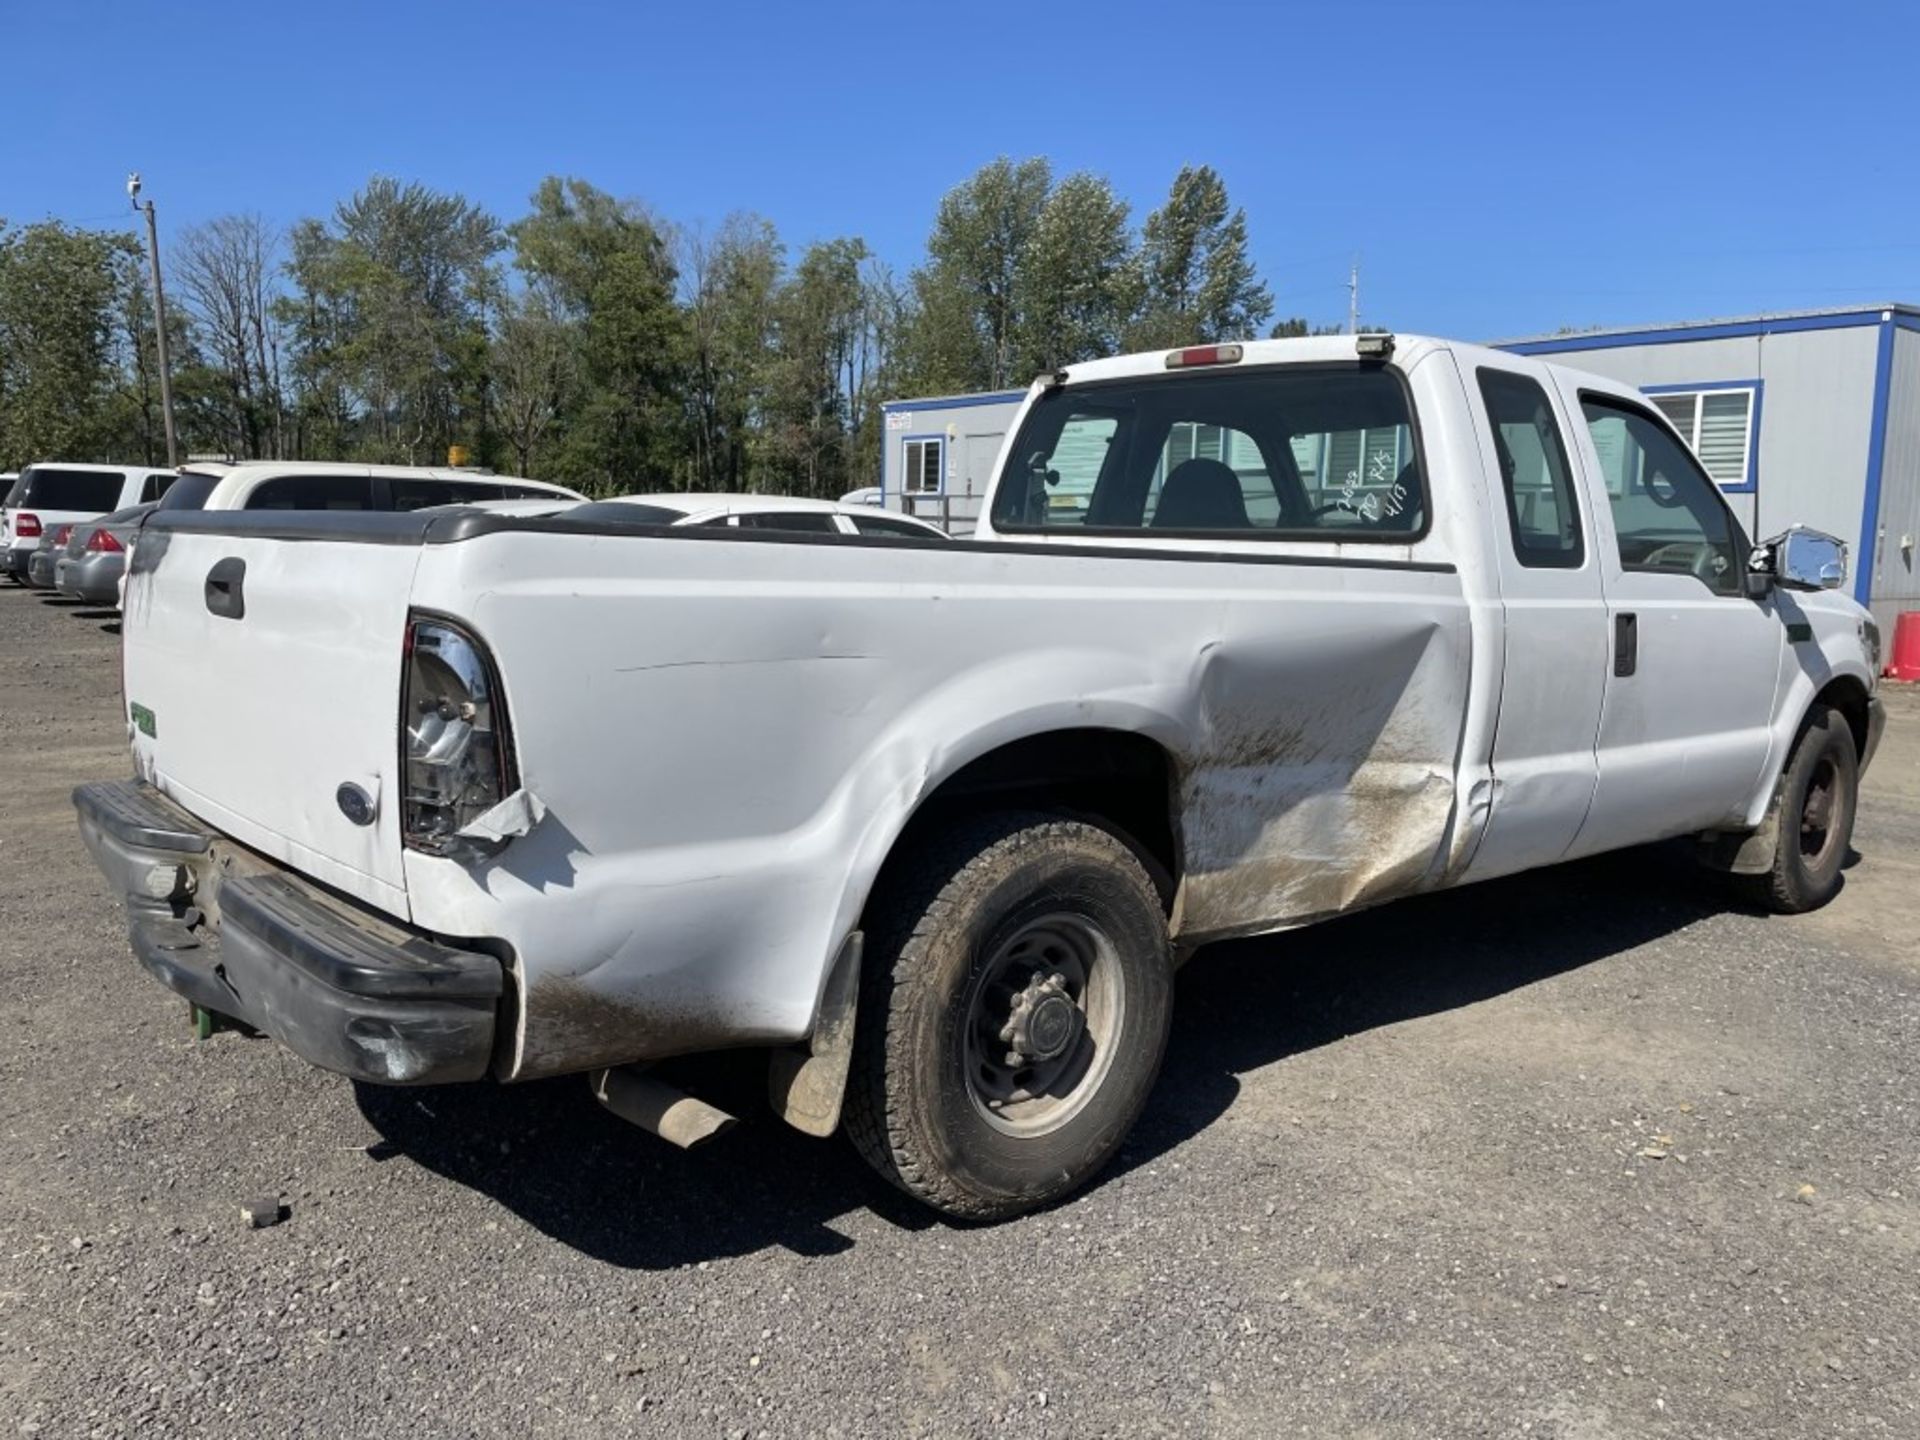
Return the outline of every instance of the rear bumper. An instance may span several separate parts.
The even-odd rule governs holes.
[[[41,588],[52,588],[54,580],[54,566],[56,558],[55,552],[44,550],[36,550],[29,553],[26,578],[29,584]]]
[[[35,552],[33,545],[8,545],[0,554],[0,571],[17,580],[24,582],[31,557]]]
[[[504,977],[499,961],[483,953],[453,948],[347,902],[222,837],[140,780],[84,785],[72,793],[83,839],[128,911],[132,951],[151,974],[195,1005],[245,1021],[315,1065],[362,1080],[386,1084],[427,1084],[479,1079],[489,1068]]]
[[[63,556],[56,561],[54,568],[55,588],[65,595],[94,604],[111,605],[117,603],[119,582],[124,568],[124,556],[113,553],[97,553],[78,557]]]

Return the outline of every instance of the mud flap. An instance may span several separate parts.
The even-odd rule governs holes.
[[[795,1048],[776,1050],[769,1059],[769,1102],[787,1123],[804,1133],[818,1137],[830,1136],[839,1122],[851,1058],[863,945],[863,933],[854,931],[843,946],[824,989],[806,1054]]]

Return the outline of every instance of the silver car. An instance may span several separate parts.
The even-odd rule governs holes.
[[[64,595],[93,604],[117,606],[129,548],[142,520],[156,507],[154,501],[124,508],[94,521],[73,523],[65,544],[53,562],[53,584]]]

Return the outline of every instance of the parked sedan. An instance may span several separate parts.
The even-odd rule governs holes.
[[[70,521],[44,528],[37,544],[27,555],[27,566],[24,580],[32,588],[51,589],[54,585],[55,562],[64,549],[75,527]]]
[[[156,507],[152,502],[124,508],[93,522],[73,524],[68,540],[54,562],[54,584],[62,594],[93,604],[117,606],[132,537],[146,515]]]

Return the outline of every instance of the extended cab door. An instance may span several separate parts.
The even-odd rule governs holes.
[[[1573,465],[1570,422],[1543,368],[1518,359],[1509,364],[1476,366],[1462,377],[1470,394],[1485,473],[1492,477],[1493,545],[1503,616],[1503,667],[1491,764],[1496,788],[1488,828],[1467,871],[1467,878],[1483,879],[1551,862],[1567,852],[1586,817],[1597,782],[1596,739],[1605,692],[1608,618],[1590,513]]]
[[[1607,603],[1611,654],[1598,742],[1598,779],[1592,806],[1570,854],[1587,854],[1727,823],[1743,811],[1767,758],[1772,705],[1784,634],[1773,603],[1748,598],[1743,585],[1750,545],[1715,484],[1667,424],[1643,401],[1555,375],[1566,408],[1582,417],[1578,438]]]

